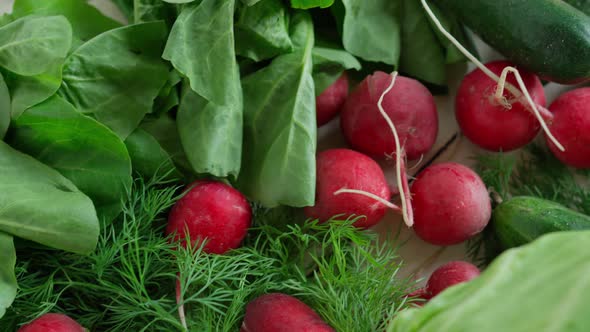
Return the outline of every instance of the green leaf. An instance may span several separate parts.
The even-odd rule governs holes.
[[[0,28],[0,65],[6,69],[17,74],[25,76],[32,76],[41,74],[53,67],[56,62],[62,62],[70,48],[72,41],[72,29],[67,19],[62,16],[52,16],[44,17],[31,16],[18,19]]]
[[[403,0],[403,7],[402,32],[402,42],[400,62],[400,70],[405,73],[411,76],[427,82],[442,86],[446,85],[446,63],[445,58],[446,54],[430,24],[427,15],[418,0]]]
[[[289,36],[288,23],[287,8],[281,0],[266,0],[251,6],[243,6],[238,9],[237,20],[235,24],[236,44],[236,54],[247,57],[255,61],[259,61],[272,58],[278,55],[290,52],[294,49]]]
[[[126,26],[108,31],[88,41],[67,58],[63,71],[63,83],[58,93],[84,114],[91,115],[114,131],[124,140],[139,124],[146,113],[151,112],[154,101],[166,81],[168,74],[168,66],[160,57],[166,35],[166,25],[162,22],[152,22]]]
[[[140,127],[154,137],[162,147],[172,158],[177,167],[184,172],[188,172],[192,169],[182,146],[177,127],[176,121],[167,114],[163,114],[157,118],[145,118]]]
[[[578,9],[583,12],[587,15],[590,16],[590,1],[586,0],[563,0],[572,6]]]
[[[240,189],[251,198],[267,206],[276,206],[281,204],[300,207],[314,204],[315,194],[315,181],[316,125],[314,84],[312,76],[312,50],[314,43],[314,32],[310,17],[304,12],[298,12],[292,17],[291,38],[295,47],[295,52],[276,57],[269,66],[245,78],[243,82],[245,106],[244,111],[244,147],[242,169],[238,182]]]
[[[238,175],[241,165],[243,118],[242,107],[241,103],[232,107],[218,105],[202,97],[190,89],[187,84],[184,90],[184,95],[181,100],[177,117],[178,130],[184,150],[193,170],[199,174],[209,174],[219,177],[226,177],[230,175],[235,179]]]
[[[4,138],[10,124],[11,119],[10,104],[10,97],[9,93],[8,88],[2,75],[0,75],[0,141]]]
[[[473,41],[467,36],[463,27],[453,13],[446,10],[442,10],[438,5],[431,3],[429,6],[439,21],[447,31],[448,31],[458,40],[460,44],[466,47],[470,52],[476,56],[478,56],[477,51],[474,46]],[[467,59],[446,36],[445,37],[428,15],[428,20],[431,27],[439,41],[440,44],[442,44],[446,51],[446,63],[449,64],[465,61]],[[423,11],[422,7],[419,8]]]
[[[343,23],[343,28],[342,39],[344,47],[347,51],[356,56],[368,61],[381,62],[391,65],[397,66],[400,57],[401,37],[400,17],[402,10],[400,1],[382,0],[342,0],[345,8],[345,13]]]
[[[326,8],[331,6],[334,2],[334,0],[291,0],[291,5],[293,8],[306,9],[317,7]]]
[[[121,205],[132,180],[131,175],[131,163],[129,155],[123,142],[110,130],[95,120],[78,112],[69,104],[59,97],[55,96],[27,110],[14,122],[9,141],[12,146],[32,156],[55,169],[75,184],[78,188],[92,199],[101,218],[110,221],[120,213]]]
[[[256,4],[262,0],[242,0],[242,3],[246,4],[248,6],[252,6]]]
[[[17,282],[15,274],[16,254],[12,236],[11,236],[0,231],[0,319],[4,316],[6,310],[12,303],[16,297],[17,293]]]
[[[162,1],[175,4],[182,4],[189,3],[194,1],[196,0],[162,0]]]
[[[128,21],[129,22],[134,22],[134,0],[111,0],[119,9],[123,15]]]
[[[315,92],[316,96],[320,95],[321,93],[336,81],[345,70],[352,69],[361,70],[361,63],[353,56],[349,53],[343,50],[332,48],[320,47],[316,46],[313,50],[313,77],[315,85]]]
[[[590,251],[582,249],[590,247],[590,232],[586,231],[552,233],[518,249],[507,251],[500,256],[477,278],[470,282],[452,287],[437,296],[421,309],[412,309],[401,312],[390,324],[387,332],[438,332],[473,331],[484,332],[555,331],[582,332],[587,331],[590,321],[587,311],[590,304],[590,280],[588,276],[590,269]]]
[[[134,0],[134,13],[133,18],[135,23],[149,22],[152,21],[163,20],[172,26],[177,15],[176,8],[174,5],[165,2],[161,0]]]
[[[70,181],[53,169],[27,155],[15,150],[5,143],[0,141],[0,232],[16,236],[55,248],[83,254],[93,251],[97,243],[99,231],[99,224],[95,209],[90,199],[84,194]]]
[[[171,158],[165,150],[160,145],[156,139],[150,134],[142,129],[138,128],[125,140],[125,144],[130,155],[134,171],[138,173],[145,179],[150,179],[157,175],[170,174],[175,171],[175,168]]]
[[[13,15],[16,17],[23,17],[29,15],[49,16],[50,15],[64,15],[71,24],[73,31],[73,35],[81,40],[86,41],[95,36],[105,31],[113,29],[121,26],[121,24],[105,16],[93,6],[89,5],[85,0],[15,0],[13,7]]]
[[[181,82],[182,78],[178,72],[174,69],[171,69],[168,75],[168,78],[165,84],[160,91],[154,103],[154,106],[152,112],[158,115],[167,112],[179,104],[178,88],[177,87],[180,82]]]

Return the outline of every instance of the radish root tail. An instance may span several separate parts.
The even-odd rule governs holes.
[[[377,201],[381,203],[391,209],[399,212],[401,209],[400,207],[372,193],[360,190],[342,188],[333,193],[335,194],[333,195],[338,195],[347,193],[350,194],[356,194],[365,196]]]
[[[176,300],[178,307],[178,312],[180,321],[186,332],[187,330],[188,332],[188,326],[186,321],[186,317],[184,307],[184,303],[182,295],[181,286],[180,276],[179,276],[176,283]]]

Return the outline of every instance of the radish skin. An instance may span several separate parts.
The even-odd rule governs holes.
[[[349,87],[349,81],[346,72],[342,72],[344,73],[330,86],[319,95],[316,98],[316,106],[317,126],[320,127],[332,120],[339,112],[343,106],[348,95]]]
[[[74,320],[66,315],[62,314],[54,313],[49,313],[44,315],[21,327],[17,332],[86,332],[87,330],[80,325]]]
[[[472,264],[464,261],[452,261],[441,266],[432,273],[427,283],[424,296],[427,299],[433,298],[446,289],[457,284],[469,281],[479,276],[480,272],[478,268]]]

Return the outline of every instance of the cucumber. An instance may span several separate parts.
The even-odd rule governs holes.
[[[566,2],[585,13],[586,15],[590,15],[590,0],[563,0]]]
[[[561,0],[432,0],[437,4],[448,9],[458,16],[460,20],[487,43],[517,65],[537,74],[543,79],[565,84],[572,84],[590,81],[590,17]]]
[[[526,244],[547,233],[561,231],[583,230],[590,229],[590,217],[572,210],[560,204],[536,197],[520,196],[503,202],[495,208],[492,215],[491,226],[503,250]]]

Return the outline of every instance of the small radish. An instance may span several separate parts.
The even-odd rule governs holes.
[[[338,79],[318,96],[316,98],[316,106],[317,126],[319,127],[327,123],[336,116],[344,104],[348,95],[349,85],[348,75],[344,72]]]
[[[271,293],[259,297],[250,302],[247,306],[240,332],[336,332],[328,324],[324,322],[318,314],[305,304],[299,300],[289,295],[278,293]]]
[[[373,157],[382,158],[397,152],[394,137],[388,124],[384,119],[378,108],[378,101],[392,81],[391,75],[378,71],[372,75],[365,78],[361,83],[348,97],[341,114],[341,126],[345,137],[354,149]],[[422,155],[430,150],[434,143],[438,132],[438,119],[435,101],[428,89],[416,80],[398,75],[395,82],[395,87],[383,97],[382,107],[395,126],[406,155],[410,160],[417,159]]]
[[[209,253],[222,254],[239,246],[246,235],[251,223],[252,213],[251,208],[246,198],[239,191],[224,183],[213,181],[198,181],[193,184],[191,189],[174,205],[169,215],[166,234],[174,234],[174,240],[179,241],[186,247],[186,239],[189,235],[193,245],[199,240],[207,239],[203,251]]]
[[[531,142],[540,130],[540,125],[533,113],[528,110],[528,105],[517,102],[506,104],[501,104],[494,98],[497,86],[497,82],[489,78],[481,69],[476,69],[464,77],[456,96],[456,119],[463,133],[473,143],[485,149],[493,151],[508,151],[520,148]],[[546,101],[542,83],[536,75],[520,70],[522,78],[533,100],[537,105],[544,106]],[[495,74],[500,75],[504,68],[513,65],[506,61],[494,61],[484,65]],[[509,101],[515,98],[506,91],[504,97]],[[512,77],[506,80],[512,84],[516,84],[516,79]]]
[[[80,325],[74,320],[66,315],[62,314],[52,313],[47,313],[34,320],[28,324],[21,327],[17,332],[86,332],[87,330]]]
[[[554,117],[553,121],[550,127],[555,136],[565,146],[565,151],[559,150],[553,142],[547,137],[545,138],[550,149],[559,160],[568,165],[578,168],[586,169],[590,168],[590,87],[576,89],[565,93],[560,96],[550,105],[549,110],[553,113]]]
[[[470,169],[457,163],[443,163],[428,167],[419,174],[411,187],[411,192],[413,197],[414,217],[414,229],[417,235],[426,242],[437,245],[453,245],[464,241],[482,231],[489,221],[491,214],[491,204],[486,187],[478,175]]]
[[[388,202],[392,197],[383,172],[379,165],[372,159],[358,152],[347,149],[330,149],[320,153],[316,159],[317,167],[316,202],[314,206],[305,208],[304,212],[307,217],[316,218],[324,222],[336,215],[343,214],[345,218],[351,215],[366,217],[358,220],[353,224],[357,227],[364,228],[375,226],[383,217],[388,206],[399,210],[396,206]],[[369,197],[365,194],[358,194],[350,191],[362,191],[373,196]],[[343,190],[348,192],[339,193]]]
[[[478,268],[472,264],[464,261],[452,261],[437,268],[431,275],[427,282],[425,295],[428,299],[434,297],[449,287],[461,283],[469,281],[480,275],[480,272]]]

